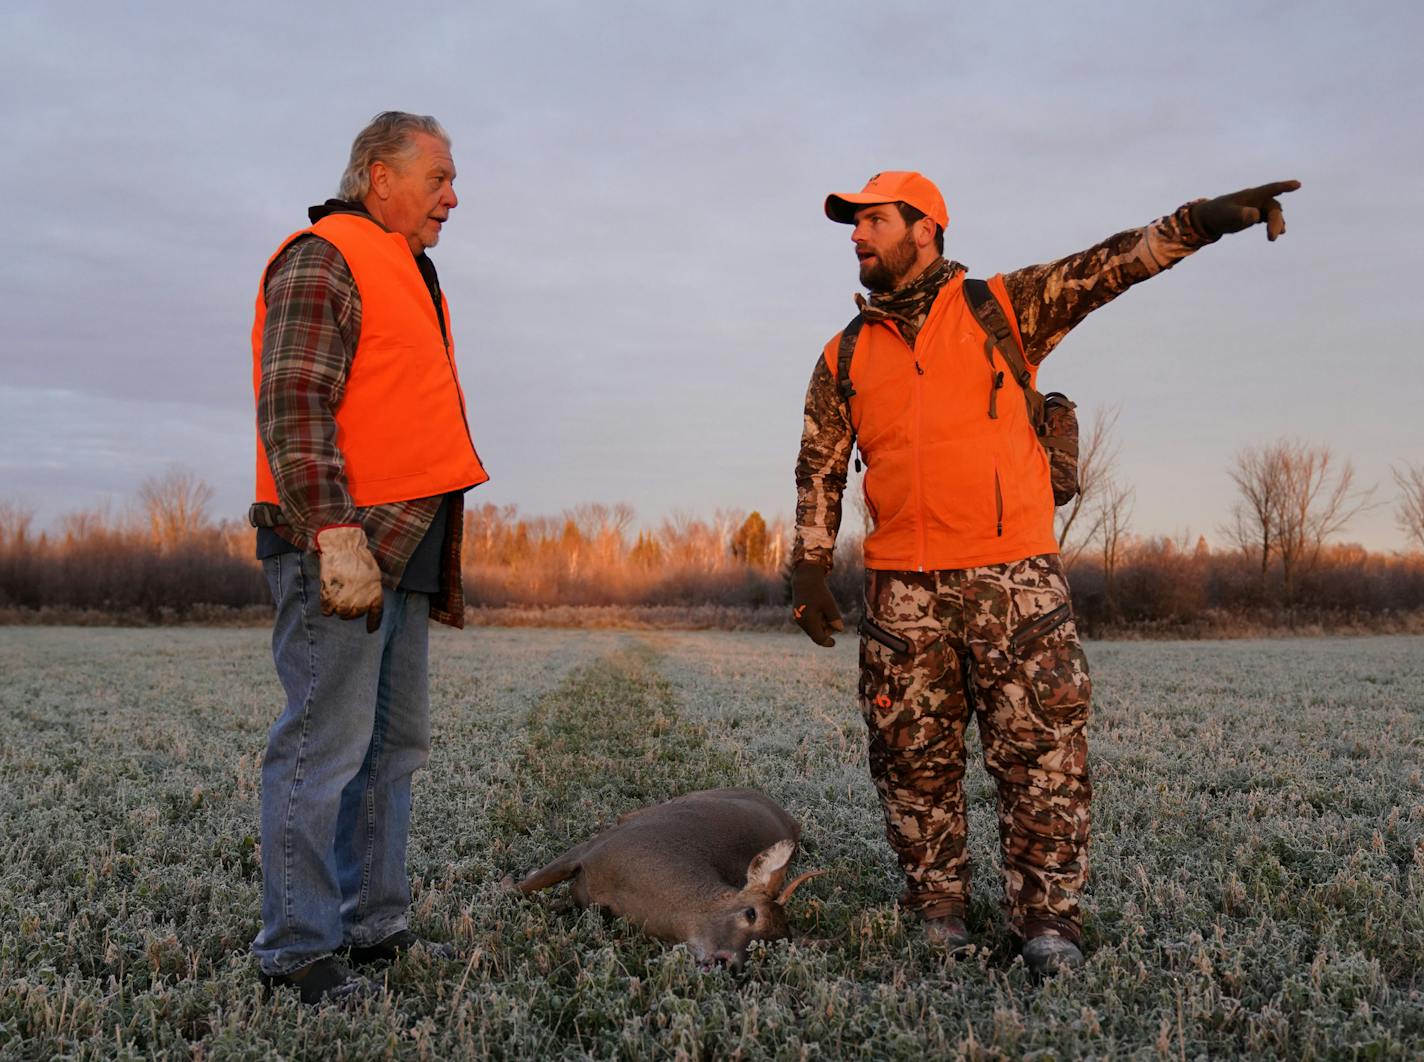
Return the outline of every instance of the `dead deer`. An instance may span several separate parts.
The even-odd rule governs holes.
[[[597,905],[630,920],[652,936],[672,943],[685,942],[701,965],[741,964],[751,940],[786,938],[789,929],[784,907],[798,885],[823,871],[806,872],[782,887],[800,832],[799,824],[771,799],[753,789],[729,788],[695,792],[621,816],[615,825],[567,851],[516,886],[525,895],[572,878],[571,896],[579,906]]]

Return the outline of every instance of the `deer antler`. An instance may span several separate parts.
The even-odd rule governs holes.
[[[783,906],[787,903],[794,892],[801,884],[810,879],[828,872],[824,869],[805,872],[788,883],[777,898],[776,902]]]

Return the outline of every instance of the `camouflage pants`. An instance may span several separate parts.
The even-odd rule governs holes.
[[[996,782],[1005,906],[1011,928],[1021,934],[1051,929],[1076,941],[1080,934],[1079,896],[1087,876],[1090,788],[1085,731],[1092,685],[1072,617],[1067,584],[1057,555],[1044,555],[1017,562],[969,569],[922,572],[867,571],[867,617],[862,626],[860,706],[869,728],[869,765],[883,805],[889,839],[908,881],[902,904],[929,917],[964,913],[969,898],[970,878],[963,779],[966,766],[965,733],[971,714],[978,719],[985,766]]]

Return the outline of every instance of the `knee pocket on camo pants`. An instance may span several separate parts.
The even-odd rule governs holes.
[[[931,681],[944,664],[939,644],[926,645],[911,632],[895,631],[869,617],[861,624],[859,706],[869,731],[872,756],[878,752],[900,757],[942,745],[954,725],[946,696]]]
[[[1086,656],[1079,640],[1070,604],[1065,601],[1049,610],[1021,621],[1009,638],[1010,668],[1025,689],[1031,704],[1046,721],[1059,726],[1078,724],[1086,721],[1091,695],[1091,682]]]

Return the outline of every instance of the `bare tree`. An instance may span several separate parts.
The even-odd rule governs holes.
[[[1106,609],[1110,619],[1116,619],[1119,613],[1116,578],[1134,505],[1135,491],[1131,487],[1125,488],[1116,480],[1109,478],[1099,483],[1095,503],[1095,521],[1098,539],[1101,545]]]
[[[179,466],[173,466],[161,476],[148,478],[140,487],[139,493],[154,543],[163,548],[172,546],[206,527],[208,523],[208,510],[214,495],[213,488],[193,471]]]
[[[632,506],[625,502],[619,502],[610,506],[602,503],[581,503],[565,515],[575,524],[583,541],[588,544],[597,560],[605,564],[613,564],[623,555],[626,531],[631,524],[635,515]]]
[[[1338,463],[1328,446],[1312,446],[1295,442],[1286,444],[1285,485],[1278,523],[1278,551],[1281,558],[1285,594],[1288,599],[1293,596],[1297,579],[1312,569],[1318,560],[1322,545],[1345,527],[1353,517],[1369,506],[1373,488],[1357,489],[1354,483],[1354,469],[1351,462]]]
[[[1391,466],[1392,475],[1402,494],[1396,510],[1399,525],[1406,535],[1406,540],[1418,549],[1424,549],[1424,464],[1407,463],[1403,468]]]
[[[1233,523],[1227,526],[1226,532],[1245,552],[1259,555],[1263,588],[1272,556],[1280,558],[1285,597],[1293,597],[1298,579],[1314,567],[1323,545],[1369,504],[1373,488],[1356,489],[1352,462],[1339,463],[1327,445],[1313,446],[1296,440],[1282,439],[1259,448],[1248,448],[1238,453],[1230,474],[1243,496],[1233,508]]]
[[[624,501],[611,505],[596,503],[579,503],[566,515],[578,525],[581,533],[590,540],[612,533],[621,536],[631,524],[635,514],[633,507]]]
[[[30,543],[30,533],[34,518],[34,511],[19,504],[8,500],[0,500],[0,549],[11,550],[21,550]]]
[[[1121,407],[1115,405],[1096,409],[1080,438],[1079,449],[1079,493],[1069,504],[1056,513],[1057,539],[1063,564],[1068,570],[1101,531],[1100,496],[1114,475],[1119,453],[1119,444],[1114,434]]]
[[[1259,448],[1249,447],[1238,452],[1228,473],[1239,489],[1242,497],[1232,507],[1232,521],[1222,530],[1246,555],[1258,555],[1262,586],[1264,590],[1271,558],[1277,550],[1278,525],[1285,486],[1285,453],[1288,443],[1278,442]]]

